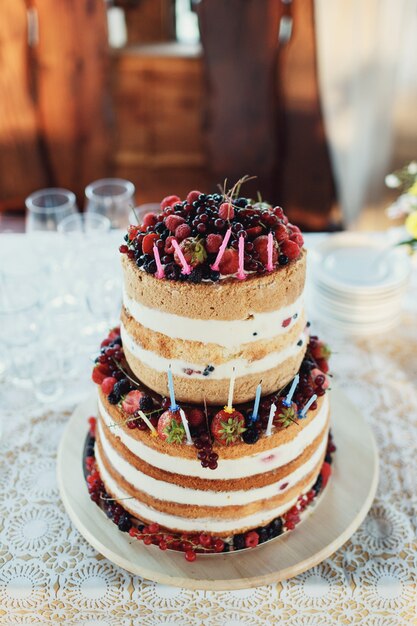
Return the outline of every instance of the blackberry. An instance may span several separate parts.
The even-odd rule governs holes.
[[[235,534],[233,538],[233,545],[237,550],[242,549],[246,547],[245,539],[245,535],[243,534]]]
[[[330,464],[332,464],[332,455],[329,453],[327,453],[325,457],[325,462],[326,462]]]
[[[220,273],[219,271],[211,270],[209,278],[214,282],[217,282],[220,278]]]
[[[244,433],[242,434],[242,438],[245,443],[250,444],[255,444],[259,439],[259,433],[257,428],[256,425],[250,425]]]
[[[289,258],[284,254],[280,254],[278,258],[279,265],[283,266],[289,263]]]
[[[199,267],[195,267],[191,272],[188,277],[189,281],[193,283],[200,283],[202,279],[203,275],[202,269]]]
[[[119,381],[115,383],[112,393],[113,393],[119,396],[119,400],[122,395],[123,395],[127,394],[131,389],[131,385],[130,381],[126,378],[124,378]]]
[[[157,268],[156,263],[154,259],[152,259],[152,260],[145,264],[144,263],[144,268],[147,273],[153,274],[156,272]]]
[[[322,477],[320,473],[315,483],[312,488],[316,495],[319,493],[322,487]]]
[[[120,395],[116,393],[114,389],[113,390],[108,396],[108,400],[110,404],[115,405],[121,400]]]
[[[130,518],[128,514],[126,513],[125,513],[120,516],[119,520],[118,525],[119,530],[123,532],[128,532],[132,526],[132,523]]]
[[[147,395],[143,395],[140,400],[139,405],[140,410],[144,411],[144,412],[153,410],[153,398]]]
[[[283,527],[282,520],[280,517],[278,517],[268,524],[267,529],[269,535],[269,539],[280,535],[282,532]]]
[[[168,263],[165,267],[165,277],[169,280],[178,280],[180,273],[180,268],[174,263]]]

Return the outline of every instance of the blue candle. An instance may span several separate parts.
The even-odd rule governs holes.
[[[261,384],[260,382],[258,386],[257,386],[254,404],[253,411],[251,419],[253,421],[257,421],[261,394]]]
[[[305,418],[310,407],[317,399],[317,395],[315,394],[313,394],[301,411],[299,411],[298,415],[299,419],[301,419]]]
[[[168,371],[168,385],[170,397],[171,404],[170,409],[172,411],[177,411],[179,408],[176,403],[174,389],[172,373],[171,369],[171,365],[170,364]]]
[[[288,394],[285,399],[282,400],[282,404],[287,407],[290,407],[292,403],[292,398],[299,381],[299,375],[297,374],[294,379]]]

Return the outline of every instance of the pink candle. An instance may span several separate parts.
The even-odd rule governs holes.
[[[244,280],[246,277],[244,270],[244,238],[242,234],[239,238],[238,250],[239,256],[239,265],[238,269],[237,278],[240,280]]]
[[[272,271],[274,269],[272,261],[273,255],[273,235],[271,231],[268,235],[267,250],[267,269],[268,271]]]
[[[191,272],[191,268],[189,264],[187,262],[178,243],[175,239],[172,239],[172,244],[180,260],[182,267],[182,273],[185,274],[190,274]]]
[[[160,279],[164,277],[164,270],[162,266],[160,258],[159,251],[156,245],[154,244],[153,248],[154,256],[157,267],[156,278]]]
[[[216,259],[213,265],[211,265],[211,269],[217,271],[219,271],[219,264],[226,248],[231,235],[231,228],[229,228],[226,233],[217,255]]]

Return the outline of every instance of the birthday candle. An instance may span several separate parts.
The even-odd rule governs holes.
[[[229,228],[225,234],[224,238],[217,255],[216,259],[214,263],[211,267],[211,269],[215,271],[219,271],[219,264],[226,248],[231,235],[231,228]]]
[[[179,408],[176,403],[174,389],[171,366],[170,364],[168,371],[168,385],[170,397],[171,405],[170,407],[171,411],[177,411]]]
[[[272,261],[273,253],[273,236],[272,232],[268,232],[267,253],[267,270],[272,272],[273,268],[274,270]]]
[[[275,415],[276,410],[277,406],[273,403],[270,408],[270,410],[267,427],[266,432],[265,431],[266,436],[270,436],[272,433],[272,429],[273,419]]]
[[[160,279],[164,277],[164,270],[161,263],[158,247],[154,244],[153,248],[154,256],[157,267],[156,278]]]
[[[292,402],[292,398],[296,388],[299,382],[299,375],[297,374],[294,379],[288,394],[287,394],[286,398],[282,400],[282,404],[287,407],[290,407]]]
[[[262,387],[260,382],[258,386],[257,386],[254,404],[254,406],[251,418],[252,421],[256,421],[258,418],[258,413],[260,401],[261,391]]]
[[[231,376],[229,384],[228,401],[227,406],[223,409],[228,413],[232,413],[233,411],[233,397],[235,381],[236,376],[235,372],[235,368],[233,368],[232,376]]]
[[[305,406],[303,407],[302,411],[300,411],[298,415],[299,419],[301,419],[305,418],[308,411],[310,407],[317,399],[317,395],[315,394],[313,394],[313,395],[309,400]]]
[[[180,260],[182,267],[182,274],[186,274],[186,275],[191,273],[191,268],[189,264],[188,264],[178,243],[175,239],[172,239],[172,244]]]
[[[239,260],[239,265],[238,269],[237,278],[240,280],[244,280],[246,277],[244,270],[244,237],[241,235],[239,238],[238,248]]]
[[[138,412],[143,421],[146,423],[149,428],[151,432],[151,436],[156,437],[158,436],[158,434],[155,428],[148,418],[143,412],[144,411],[139,410]]]
[[[184,428],[186,435],[187,440],[187,444],[192,445],[193,443],[191,436],[187,419],[183,410],[184,409],[179,409],[179,411]]]

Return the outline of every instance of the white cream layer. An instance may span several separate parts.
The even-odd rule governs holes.
[[[278,494],[283,494],[307,476],[319,462],[327,444],[327,437],[324,437],[316,451],[306,462],[291,473],[272,484],[258,488],[245,490],[227,491],[200,490],[181,486],[156,479],[138,470],[116,452],[107,439],[100,422],[98,423],[100,438],[104,453],[112,467],[128,482],[135,488],[159,500],[199,506],[236,506],[249,504],[259,500],[272,498]]]
[[[303,309],[303,294],[296,301],[289,305],[270,312],[254,313],[244,320],[227,320],[199,319],[184,317],[148,307],[134,300],[123,289],[123,304],[133,318],[144,327],[172,338],[207,343],[213,343],[229,348],[237,348],[243,344],[272,338],[288,332],[301,314]],[[292,318],[291,323],[284,328],[282,324],[287,318]]]
[[[296,342],[280,351],[271,352],[261,359],[251,361],[241,358],[236,358],[220,364],[209,374],[210,380],[220,380],[229,379],[235,370],[238,377],[265,372],[278,366],[291,357],[295,357],[303,351],[307,336],[304,331]],[[159,372],[167,372],[170,366],[174,375],[189,378],[207,380],[203,373],[209,362],[198,364],[177,359],[167,359],[156,353],[142,348],[128,333],[125,327],[121,322],[120,328],[123,345],[137,358],[150,368]]]
[[[104,422],[111,430],[132,453],[150,465],[168,472],[207,479],[217,479],[224,480],[248,477],[281,467],[295,459],[318,437],[325,427],[328,415],[329,400],[326,394],[322,405],[315,418],[290,441],[272,449],[238,459],[225,459],[219,458],[217,471],[209,471],[201,466],[200,462],[196,459],[190,459],[178,457],[163,453],[148,446],[131,436],[115,423],[98,398],[99,411]]]
[[[116,499],[121,500],[126,499],[126,506],[132,513],[140,519],[146,519],[159,524],[167,528],[178,529],[187,532],[200,531],[206,531],[214,533],[219,532],[235,532],[237,528],[252,527],[262,526],[271,519],[279,516],[296,504],[298,496],[282,505],[272,509],[263,510],[245,517],[226,519],[189,518],[181,517],[161,512],[154,509],[133,498],[117,484],[104,467],[100,454],[96,450],[96,460],[100,474],[108,490],[113,494]],[[315,476],[303,492],[306,493],[310,490],[316,480]]]

